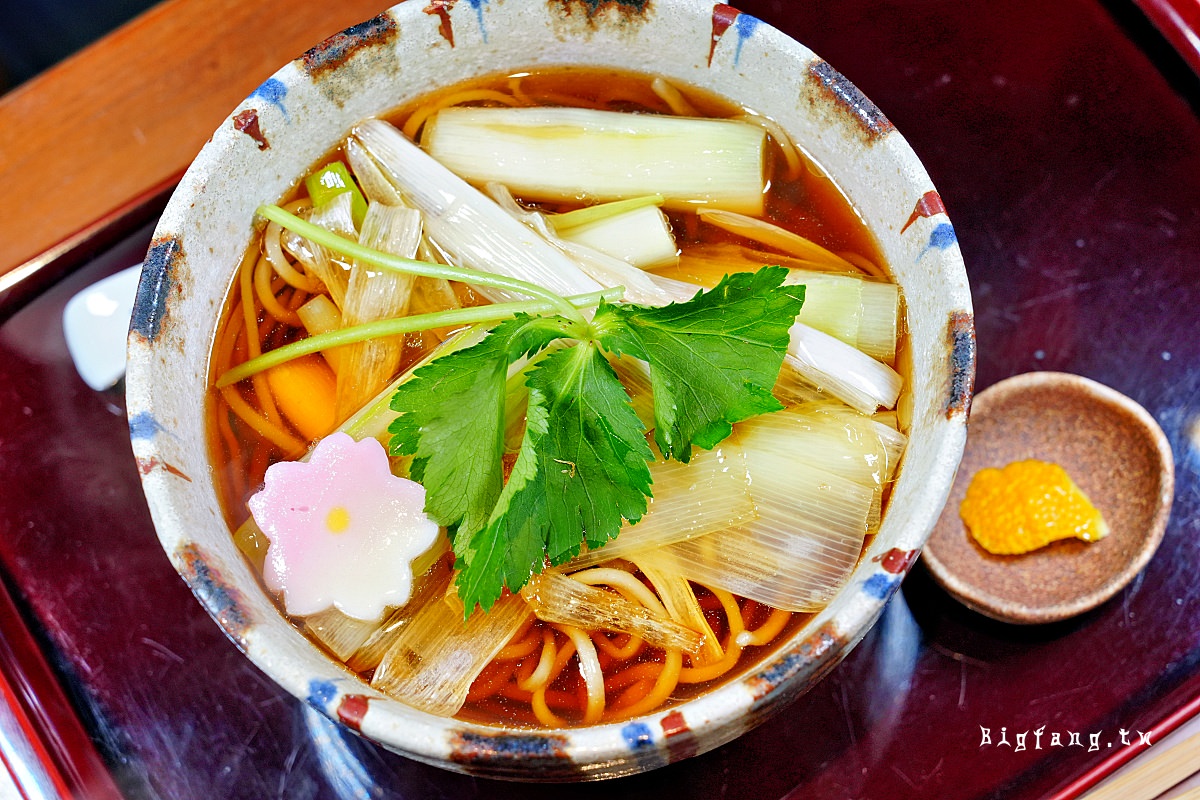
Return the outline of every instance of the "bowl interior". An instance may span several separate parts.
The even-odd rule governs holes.
[[[722,4],[685,0],[621,4],[511,2],[460,5],[439,15],[424,13],[423,4],[405,3],[314,48],[279,71],[234,110],[198,156],[163,214],[146,260],[130,337],[127,389],[135,455],[143,465],[145,491],[164,550],[207,609],[254,662],[289,691],[390,749],[440,766],[494,776],[554,780],[604,777],[642,770],[715,747],[757,724],[820,678],[864,635],[919,552],[944,502],[961,455],[974,371],[974,336],[968,285],[954,233],[926,171],[889,120],[842,75],[801,45],[761,22]],[[324,656],[281,616],[233,545],[209,477],[204,411],[209,354],[216,321],[235,268],[251,238],[255,207],[282,197],[305,170],[339,141],[357,120],[388,111],[431,89],[478,75],[568,64],[620,67],[635,63],[639,70],[705,88],[776,120],[840,185],[876,239],[904,294],[910,327],[902,360],[916,377],[901,409],[912,437],[886,519],[842,593],[766,662],[738,679],[687,703],[626,723],[550,732],[507,731],[429,716],[380,695]]]

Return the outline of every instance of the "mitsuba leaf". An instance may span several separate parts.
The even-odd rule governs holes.
[[[583,539],[594,549],[617,535],[625,521],[636,522],[646,511],[651,482],[648,463],[654,456],[645,439],[644,429],[612,367],[594,343],[583,343],[547,355],[530,373],[526,428],[519,454],[486,528],[461,545],[465,537],[460,533],[455,542],[459,571],[458,594],[469,610],[477,603],[486,610],[498,599],[504,587],[517,592],[546,561],[561,565],[579,552]]]
[[[458,593],[468,614],[477,604],[486,611],[499,599],[505,586],[514,593],[525,585],[531,575],[541,571],[545,556],[545,491],[534,483],[538,475],[539,462],[537,447],[547,430],[547,416],[542,396],[534,390],[530,394],[526,418],[526,428],[518,455],[486,527],[470,536],[459,535],[454,542],[459,572],[457,583]]]
[[[647,465],[654,457],[629,398],[612,367],[595,342],[587,342],[549,354],[531,373],[526,383],[545,403],[548,429],[537,444],[540,469],[538,479],[545,496],[547,521],[546,554],[553,565],[562,563],[580,552],[581,538],[592,548],[601,546],[619,533],[624,520],[634,523],[645,513],[652,479]]]
[[[648,362],[654,402],[656,444],[665,456],[688,462],[693,444],[709,450],[731,433],[733,423],[783,407],[771,394],[788,346],[788,332],[803,304],[804,286],[781,286],[788,270],[781,267],[766,267],[755,273],[740,273],[726,277],[710,291],[701,292],[689,301],[656,308],[602,304],[592,321],[602,345],[613,352],[628,354]]]
[[[540,349],[553,340],[565,336],[570,322],[561,318],[520,315],[497,326],[482,342],[435,360],[415,372],[411,378],[400,385],[392,399],[391,408],[401,414],[390,426],[392,455],[413,455],[410,476],[426,487],[426,512],[441,525],[473,533],[485,526],[501,492],[505,404],[505,385],[509,365],[516,359]]]
[[[409,474],[426,486],[426,512],[453,532],[458,592],[469,615],[476,605],[489,609],[506,589],[516,592],[547,563],[564,564],[586,544],[591,550],[602,546],[644,515],[652,489],[649,463],[655,457],[629,397],[608,358],[623,353],[648,362],[654,398],[655,434],[661,453],[687,462],[693,445],[711,449],[730,433],[735,422],[782,407],[771,394],[789,342],[788,332],[803,301],[803,286],[783,287],[784,268],[765,268],[758,273],[733,275],[687,302],[656,309],[602,304],[590,324],[557,317],[518,317],[497,325],[483,341],[432,361],[399,386],[391,405],[401,415],[390,425],[392,454],[414,456]],[[522,443],[507,482],[503,480],[505,393],[511,364],[561,338],[575,339],[575,345],[545,353],[525,368],[528,405]]]

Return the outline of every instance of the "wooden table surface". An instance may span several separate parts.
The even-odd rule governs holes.
[[[0,178],[4,199],[0,223],[0,293],[67,256],[115,222],[160,199],[172,187],[211,133],[236,105],[282,65],[333,33],[372,17],[391,4],[385,0],[340,0],[336,3],[222,0],[166,0],[95,44],[0,98]]]

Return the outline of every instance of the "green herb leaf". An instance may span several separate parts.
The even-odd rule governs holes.
[[[539,481],[546,496],[547,530],[547,554],[552,564],[559,564],[578,554],[583,538],[591,548],[599,547],[618,534],[624,520],[634,523],[645,513],[652,480],[647,464],[655,457],[645,439],[644,429],[612,366],[592,341],[548,355],[531,374],[527,383],[547,408],[548,431],[537,444],[540,457]]]
[[[757,273],[735,275],[689,301],[657,309],[601,304],[591,325],[559,317],[520,316],[499,324],[482,342],[436,359],[400,386],[391,404],[402,415],[391,425],[393,453],[414,455],[411,475],[426,486],[426,512],[452,531],[459,572],[457,585],[468,614],[478,605],[488,610],[507,588],[517,592],[547,562],[560,565],[577,554],[585,542],[593,550],[617,536],[625,522],[636,523],[646,511],[652,487],[648,463],[654,459],[643,425],[607,356],[625,353],[649,362],[654,395],[656,436],[663,454],[688,461],[692,445],[711,448],[731,432],[733,423],[782,406],[770,395],[788,345],[788,331],[802,303],[803,286],[781,287],[786,269],[766,268]],[[511,364],[564,337],[578,343],[547,353],[527,369],[528,406],[521,446],[506,484],[503,477],[505,398],[505,385]]]
[[[472,532],[485,527],[502,489],[502,460],[504,449],[505,385],[509,365],[520,357],[536,351],[573,330],[573,323],[559,317],[536,317],[521,315],[499,324],[482,342],[438,359],[415,372],[410,380],[402,383],[391,400],[391,409],[402,413],[390,426],[392,455],[413,455],[410,476],[426,487],[426,512],[440,524],[454,531],[460,527]]]
[[[523,440],[512,470],[485,529],[455,538],[455,549],[459,574],[457,582],[458,594],[468,612],[477,604],[486,611],[496,602],[505,587],[515,592],[525,585],[531,575],[541,571],[545,556],[545,491],[535,483],[539,469],[538,444],[547,432],[547,412],[536,389],[530,396]]]
[[[654,456],[645,439],[644,429],[612,367],[593,341],[551,353],[530,371],[526,428],[518,458],[485,529],[470,536],[469,543],[460,547],[461,533],[455,540],[459,569],[458,594],[468,609],[477,604],[488,610],[504,588],[517,592],[534,572],[540,572],[544,559],[558,565],[577,555],[585,538],[591,548],[599,547],[618,534],[625,520],[636,522],[646,511],[651,482],[648,464]]]
[[[626,353],[648,362],[654,399],[656,441],[662,454],[686,462],[690,459],[692,444],[709,450],[731,433],[733,423],[783,407],[771,394],[789,342],[788,332],[803,304],[804,286],[780,286],[788,271],[781,267],[766,267],[755,273],[741,273],[726,277],[710,291],[699,293],[690,301],[657,308],[601,304],[593,322],[602,345],[616,353]]]

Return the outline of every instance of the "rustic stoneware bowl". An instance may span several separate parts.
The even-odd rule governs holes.
[[[405,2],[312,48],[266,81],[220,125],[182,180],[160,222],[145,263],[130,335],[127,389],[133,446],[161,543],[175,567],[211,615],[254,663],[295,696],[387,748],[422,761],[473,774],[527,780],[595,780],[645,770],[714,748],[740,735],[784,707],[826,674],[866,633],[920,551],[946,499],[962,453],[974,371],[974,333],[968,285],[954,231],[926,171],[885,115],[833,67],[775,29],[727,5],[701,0],[608,3],[481,0],[429,9],[425,2]],[[324,655],[282,617],[230,539],[210,476],[204,419],[209,356],[216,320],[236,266],[251,237],[256,206],[282,197],[307,168],[338,143],[355,121],[387,111],[432,88],[486,73],[562,64],[629,66],[708,89],[776,119],[834,177],[873,232],[905,295],[910,330],[903,359],[915,377],[902,411],[911,421],[911,443],[884,522],[843,591],[768,660],[720,688],[682,704],[628,722],[554,731],[503,729],[430,716],[381,695]]]

